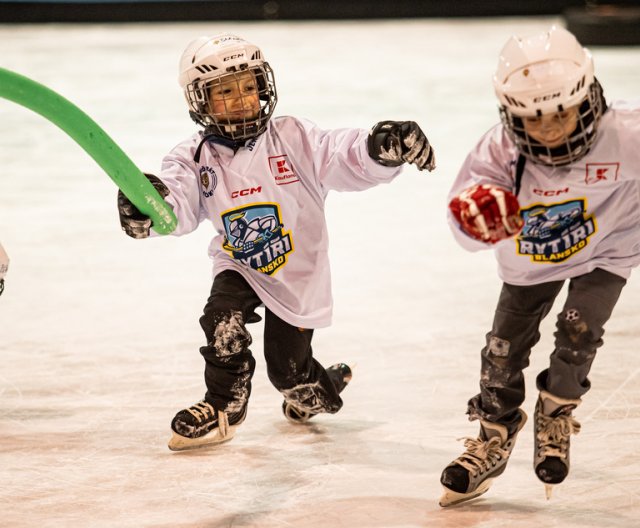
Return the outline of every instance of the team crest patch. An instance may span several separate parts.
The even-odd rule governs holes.
[[[215,172],[212,167],[206,166],[201,166],[199,173],[202,193],[205,198],[208,198],[212,196],[217,185],[217,176]]]
[[[586,215],[586,201],[581,199],[555,204],[536,204],[526,209],[520,210],[525,226],[516,241],[518,254],[530,257],[533,262],[550,263],[556,263],[564,261],[584,248],[588,243],[590,237],[596,230],[595,218]]]
[[[269,163],[271,172],[274,177],[276,185],[285,185],[291,183],[298,182],[299,180],[292,167],[288,159],[287,155],[282,155],[278,156],[269,157]]]
[[[268,275],[272,275],[287,263],[288,256],[293,250],[293,243],[289,232],[284,231],[278,204],[268,203],[261,203],[241,207],[227,211],[222,214],[222,219],[226,235],[223,245],[223,249],[230,253],[233,258],[254,269]]]

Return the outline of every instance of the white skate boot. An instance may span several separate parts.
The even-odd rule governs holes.
[[[527,419],[526,414],[520,409],[520,419],[517,430],[510,436],[506,427],[500,424],[481,420],[480,434],[478,438],[466,438],[464,443],[466,451],[444,469],[441,478],[441,483],[444,487],[444,492],[438,504],[442,507],[450,506],[473,499],[488,491],[494,479],[504,472],[510,455],[513,449],[517,435],[524,425]]]
[[[541,391],[535,408],[534,427],[534,467],[536,475],[545,485],[545,489],[547,500],[551,497],[553,486],[562,482],[569,473],[570,465],[570,435],[580,432],[580,424],[572,416],[572,411],[581,403],[581,399],[571,400],[560,398],[545,391]]]

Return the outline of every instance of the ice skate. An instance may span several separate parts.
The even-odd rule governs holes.
[[[352,371],[349,366],[343,363],[338,363],[326,369],[327,373],[332,381],[338,393],[341,393],[348,384],[352,378]],[[306,423],[310,419],[317,414],[293,404],[284,399],[282,406],[282,410],[285,416],[290,422],[298,424]]]
[[[212,404],[204,400],[186,409],[178,412],[171,423],[173,434],[168,444],[169,449],[175,451],[183,451],[222,443],[232,439],[238,426],[244,421],[247,411],[246,405],[238,413],[227,413],[216,410]]]
[[[571,400],[559,398],[545,391],[541,391],[535,408],[534,439],[534,467],[536,475],[545,485],[545,491],[547,499],[551,497],[553,486],[562,482],[569,473],[570,465],[570,435],[580,432],[580,425],[572,416],[572,411],[580,404],[581,400]]]
[[[439,502],[440,507],[452,506],[473,499],[488,491],[494,479],[504,472],[510,455],[513,449],[517,435],[524,425],[527,419],[526,414],[520,409],[520,419],[517,430],[510,436],[506,427],[500,424],[481,420],[480,434],[478,438],[466,438],[464,443],[466,451],[444,469],[441,478],[441,483],[444,487],[444,492]]]

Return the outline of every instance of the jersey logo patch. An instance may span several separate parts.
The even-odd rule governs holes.
[[[269,157],[269,163],[271,172],[275,180],[276,185],[284,185],[300,181],[292,168],[288,159],[287,155],[281,155],[279,156],[273,156]]]
[[[590,236],[597,230],[594,218],[586,215],[586,200],[579,199],[556,204],[536,204],[526,209],[520,210],[525,226],[516,241],[518,254],[531,257],[532,262],[551,263],[558,263],[566,260],[586,246]]]
[[[619,163],[586,163],[586,171],[585,182],[588,184],[592,184],[604,181],[615,181],[618,179]]]
[[[268,275],[272,275],[287,263],[288,256],[293,250],[293,242],[289,232],[284,231],[278,204],[268,203],[257,204],[242,206],[222,213],[222,219],[226,235],[222,246],[233,258],[254,269]]]
[[[215,172],[212,167],[206,166],[201,166],[199,172],[200,180],[202,191],[202,195],[206,198],[213,196],[215,189],[217,185],[217,176]]]

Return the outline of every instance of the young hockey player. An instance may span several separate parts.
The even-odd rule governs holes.
[[[213,263],[213,285],[200,322],[208,343],[199,349],[205,360],[206,393],[202,401],[177,413],[172,422],[173,435],[168,447],[176,451],[215,444],[231,439],[246,416],[255,361],[249,348],[252,340],[246,325],[262,319],[254,312],[261,304],[265,307],[264,352],[269,380],[284,397],[283,412],[290,421],[301,423],[321,412],[336,413],[343,405],[340,395],[352,376],[348,366],[341,363],[326,369],[313,357],[311,343],[314,329],[330,325],[332,304],[324,202],[329,190],[358,191],[393,180],[404,162],[413,163],[421,170],[434,168],[434,155],[427,139],[415,122],[380,121],[370,132],[358,129],[322,130],[309,121],[292,117],[272,117],[277,100],[273,73],[258,47],[236,36],[227,34],[199,38],[188,45],[181,59],[179,79],[193,120],[205,129],[177,146],[164,159],[159,177],[147,176],[172,207],[178,219],[177,236],[196,230],[200,222],[209,218],[217,232],[208,249]],[[149,237],[150,220],[142,215],[121,192],[117,201],[122,227],[130,237]]]
[[[9,262],[9,257],[4,249],[0,243],[0,296],[4,290],[4,278],[8,270]]]
[[[500,103],[501,123],[490,130],[468,156],[450,193],[450,220],[454,234],[463,247],[472,250],[493,247],[503,284],[491,330],[481,354],[480,392],[468,402],[468,417],[481,420],[479,437],[465,439],[466,451],[444,469],[440,480],[446,490],[440,502],[443,507],[472,499],[487,491],[492,481],[504,471],[518,434],[528,417],[520,407],[525,398],[523,370],[528,366],[531,348],[538,342],[540,321],[548,314],[565,281],[569,280],[567,297],[557,320],[554,349],[548,367],[536,377],[539,396],[534,412],[534,469],[550,497],[552,486],[563,481],[569,472],[570,435],[578,433],[580,425],[571,414],[590,387],[588,374],[598,348],[602,345],[603,327],[608,320],[631,271],[640,261],[640,204],[639,200],[640,152],[628,139],[640,134],[640,107],[619,102],[608,107],[594,72],[591,53],[563,28],[553,27],[548,32],[528,38],[511,38],[502,50],[493,83]]]

